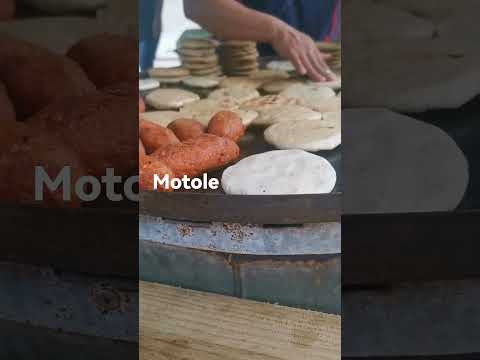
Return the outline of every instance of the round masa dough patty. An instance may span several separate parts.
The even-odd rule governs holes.
[[[184,90],[178,89],[168,89],[158,89],[152,92],[146,96],[146,103],[155,108],[159,110],[165,110],[178,109],[182,107],[187,104],[200,100],[200,97],[195,93]]]
[[[283,96],[292,99],[296,99],[300,105],[310,108],[313,110],[317,110],[322,102],[328,99],[336,96],[335,92],[330,88],[321,84],[323,83],[312,83],[308,84],[296,84],[289,87],[279,94]]]
[[[322,157],[300,150],[274,150],[244,158],[236,164],[226,169],[223,173],[221,182],[223,190],[228,194],[241,195],[277,195],[329,193],[334,189],[336,182],[336,172],[330,163]]]
[[[198,121],[207,127],[211,119],[218,111],[231,111],[236,113],[240,116],[242,123],[245,127],[249,126],[256,118],[258,116],[257,112],[246,109],[239,109],[235,101],[230,98],[226,97],[224,98],[214,99],[206,98],[196,102],[187,105],[181,109],[180,114],[184,117],[193,119]]]
[[[308,120],[290,121],[278,123],[271,126],[265,131],[264,136],[267,142],[280,149],[300,149],[313,152],[324,150],[332,150],[341,144],[341,119],[340,112],[335,113],[325,113],[323,120],[316,121]]]
[[[239,104],[243,103],[250,100],[260,97],[259,92],[254,88],[245,87],[241,86],[235,86],[237,87],[220,88],[214,91],[209,94],[208,98],[213,99],[217,99],[230,98]]]
[[[297,105],[285,105],[283,106],[278,106],[272,107],[266,110],[259,112],[259,116],[255,120],[254,124],[261,126],[269,126],[277,123],[289,121],[306,120],[322,120],[322,113],[312,110],[308,108]]]

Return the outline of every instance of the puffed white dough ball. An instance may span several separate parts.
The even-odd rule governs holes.
[[[222,179],[222,187],[226,194],[241,195],[284,195],[329,193],[334,189],[336,182],[336,172],[330,163],[322,157],[300,150],[275,150],[251,156],[243,159],[223,172]]]

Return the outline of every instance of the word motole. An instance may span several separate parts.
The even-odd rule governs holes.
[[[204,173],[202,178],[191,178],[185,175],[181,178],[174,178],[170,179],[169,175],[167,174],[160,178],[158,175],[154,174],[154,190],[157,190],[159,185],[166,189],[170,189],[177,190],[182,188],[186,190],[197,190],[201,189],[206,190],[208,189],[213,190],[218,190],[220,181],[216,178],[209,178],[208,174]]]

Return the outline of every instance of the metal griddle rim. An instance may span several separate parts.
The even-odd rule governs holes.
[[[172,193],[140,192],[140,214],[173,220],[197,222],[216,222],[271,225],[296,225],[310,223],[339,222],[341,218],[342,202],[342,193],[324,194],[290,195],[237,195],[190,193]]]

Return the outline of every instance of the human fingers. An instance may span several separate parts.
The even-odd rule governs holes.
[[[298,74],[302,75],[302,76],[307,74],[308,71],[305,65],[304,61],[302,61],[301,57],[295,52],[291,52],[289,57],[290,57],[289,61],[290,60],[294,66]]]
[[[328,60],[332,58],[332,54],[331,54],[320,52],[320,56],[325,60]]]
[[[307,71],[307,73],[310,79],[317,82],[322,82],[326,80],[325,76],[322,73],[319,69],[317,69],[316,65],[314,65],[309,56],[306,52],[301,58],[301,59],[304,64]]]
[[[320,52],[316,49],[315,49],[308,54],[309,58],[309,60],[314,67],[317,72],[322,75],[325,79],[326,80],[330,80],[330,81],[334,79],[334,75],[325,61],[322,57]]]
[[[310,51],[307,55],[310,62],[318,74],[320,74],[325,78],[327,78],[327,70],[328,70],[325,63],[321,57],[319,52],[314,49],[314,50]]]

